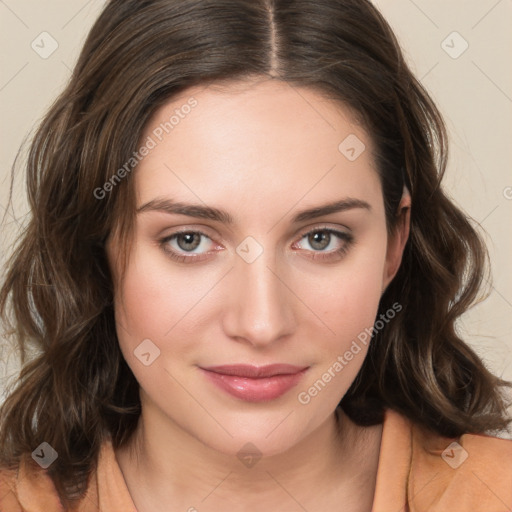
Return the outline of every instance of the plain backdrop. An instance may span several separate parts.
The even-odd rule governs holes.
[[[451,141],[449,166],[444,182],[446,190],[456,203],[466,211],[483,230],[491,255],[493,282],[490,296],[465,315],[459,323],[460,330],[494,373],[512,381],[512,245],[510,231],[512,207],[512,51],[512,0],[376,0],[376,4],[393,27],[412,69],[436,101],[446,121]],[[0,88],[1,149],[0,154],[0,217],[4,216],[1,235],[1,268],[27,212],[22,174],[18,174],[14,184],[12,209],[7,210],[11,166],[21,143],[36,125],[66,83],[88,30],[105,4],[104,0],[0,0],[0,44],[1,65]],[[0,386],[13,376],[18,368],[15,354],[3,342],[0,346]]]

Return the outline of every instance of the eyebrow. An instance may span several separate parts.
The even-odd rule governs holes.
[[[143,212],[154,211],[172,214],[178,214],[196,218],[207,219],[230,225],[234,224],[234,219],[228,212],[213,207],[197,204],[190,204],[179,202],[164,198],[156,198],[144,204],[136,210],[137,214]],[[296,223],[317,218],[325,215],[359,208],[371,211],[372,209],[369,203],[360,199],[352,198],[345,198],[338,201],[328,203],[300,211],[292,218],[292,223]]]

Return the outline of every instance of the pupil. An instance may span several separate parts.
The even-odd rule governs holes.
[[[310,242],[312,246],[318,249],[322,249],[329,245],[328,244],[330,235],[330,234],[324,231],[320,232],[317,232],[310,236]],[[322,243],[326,241],[328,242],[326,243]]]
[[[181,237],[178,237],[178,244],[182,249],[186,250],[195,249],[199,244],[200,237],[198,234],[194,233],[186,233],[181,235]],[[185,244],[184,242],[185,247],[181,246],[184,244],[180,243],[181,238],[185,240]],[[190,247],[190,244],[193,244],[193,247]],[[193,242],[195,237],[195,245]]]

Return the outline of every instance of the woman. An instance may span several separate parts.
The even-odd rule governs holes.
[[[202,511],[322,510],[369,511],[411,510],[506,511],[512,507],[512,442],[487,435],[508,427],[502,381],[490,374],[453,327],[477,296],[484,273],[486,249],[464,214],[451,203],[439,185],[446,165],[446,134],[439,112],[408,68],[388,24],[368,1],[230,1],[110,0],[88,36],[70,83],[44,120],[33,141],[27,167],[32,219],[11,261],[0,300],[5,321],[11,303],[11,323],[22,347],[34,339],[42,354],[27,364],[1,411],[1,453],[0,506],[1,510]]]

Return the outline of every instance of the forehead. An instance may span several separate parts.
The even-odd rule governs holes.
[[[291,207],[299,199],[302,207],[319,202],[349,196],[375,203],[381,196],[380,183],[374,166],[373,147],[370,137],[356,121],[350,110],[342,104],[312,89],[300,88],[275,79],[256,82],[236,82],[220,86],[215,84],[196,86],[182,92],[156,111],[146,126],[140,142],[151,148],[137,167],[135,175],[138,206],[157,197],[171,197],[178,200],[226,205],[229,200],[235,210],[261,215],[262,208],[270,209],[278,205]]]

